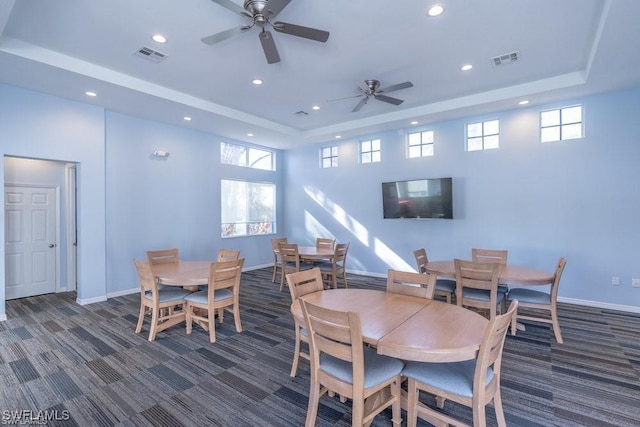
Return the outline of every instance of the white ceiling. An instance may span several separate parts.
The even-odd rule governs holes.
[[[57,0],[1,0],[0,5],[0,82],[102,106],[114,111],[209,132],[213,134],[282,149],[334,139],[336,133],[346,138],[390,129],[407,128],[411,119],[423,123],[514,108],[519,100],[528,99],[533,105],[600,92],[640,86],[638,46],[640,39],[640,0],[443,0],[444,15],[433,19],[425,14],[432,0],[292,0],[276,20],[330,31],[328,42],[322,43],[272,31],[282,61],[268,65],[259,43],[257,28],[213,46],[203,44],[200,38],[250,22],[211,0]],[[379,79],[382,87],[411,80],[415,87],[388,93],[405,101],[399,107],[373,99],[358,112],[351,111],[360,98],[334,100],[359,94],[358,85],[366,79]],[[168,55],[159,64],[133,55],[143,45]],[[507,65],[494,66],[490,58],[517,51],[520,59]],[[156,32],[165,35],[169,41],[162,46],[150,38]],[[475,67],[465,73],[459,69],[466,62]],[[83,93],[91,89],[99,95],[88,99]],[[260,87],[250,84],[255,77],[265,81]],[[185,123],[183,116],[191,116],[194,120]],[[241,6],[243,0],[230,0]]]

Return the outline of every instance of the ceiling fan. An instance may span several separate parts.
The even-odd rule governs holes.
[[[352,97],[363,97],[351,112],[358,112],[368,101],[372,97],[377,100],[389,103],[395,105],[399,105],[405,101],[403,100],[385,95],[382,94],[407,88],[413,87],[412,82],[408,81],[389,86],[384,88],[380,88],[380,82],[374,79],[364,80],[365,86],[359,86],[359,87],[363,93]]]
[[[259,38],[268,63],[271,64],[279,62],[280,58],[272,35],[268,28],[270,27],[279,32],[321,42],[326,42],[329,36],[329,32],[312,28],[278,21],[272,22],[275,17],[289,4],[291,0],[245,0],[243,8],[230,0],[211,0],[214,2],[252,21],[252,23],[227,30],[202,38],[202,42],[208,45],[213,45],[243,33],[256,26],[260,28]]]

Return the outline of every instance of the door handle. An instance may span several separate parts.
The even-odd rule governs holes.
[[[50,245],[49,243],[49,248],[53,248],[56,247],[56,244],[51,243]]]

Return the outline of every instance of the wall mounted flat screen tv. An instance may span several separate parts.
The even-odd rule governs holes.
[[[453,219],[453,211],[452,178],[436,178],[434,179],[424,179],[388,182],[382,183],[383,214],[385,219],[394,218],[437,219]]]

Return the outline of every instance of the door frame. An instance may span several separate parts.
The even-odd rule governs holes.
[[[77,291],[77,164],[65,164],[65,174],[66,198],[65,202],[66,208],[66,218],[62,219],[66,222],[66,268],[67,276],[66,291]],[[59,269],[63,269],[62,264]]]

